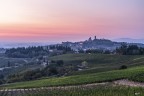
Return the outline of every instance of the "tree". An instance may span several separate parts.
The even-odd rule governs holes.
[[[58,60],[57,63],[58,66],[62,66],[64,63],[64,61],[62,60]]]
[[[57,69],[52,67],[52,68],[49,69],[49,75],[57,75],[58,73]]]
[[[121,54],[126,55],[127,51],[127,44],[125,43],[123,43],[120,48],[120,50]]]
[[[120,65],[120,69],[127,69],[127,66],[126,65],[122,65],[121,67]]]
[[[106,50],[105,49],[104,54],[110,54],[111,53],[110,50]]]
[[[12,66],[11,65],[9,60],[7,66],[8,67]]]
[[[130,45],[128,46],[124,44],[119,48],[116,48],[116,52],[123,55],[143,55],[144,53],[144,48],[140,48],[136,45]]]
[[[140,53],[139,47],[136,45],[129,45],[127,49],[127,55],[139,55]]]
[[[82,63],[82,67],[84,67],[84,68],[88,66],[88,62],[87,61],[83,61]]]
[[[4,79],[4,75],[0,74],[0,79]]]

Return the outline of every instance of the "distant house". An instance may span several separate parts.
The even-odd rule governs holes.
[[[41,66],[42,65],[45,67],[48,65],[47,62],[42,62]]]
[[[0,53],[5,53],[6,51],[6,49],[2,48],[0,48]]]

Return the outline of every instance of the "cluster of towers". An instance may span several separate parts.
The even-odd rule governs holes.
[[[93,41],[91,37],[87,40],[89,41]],[[97,40],[97,37],[95,35],[94,40]]]

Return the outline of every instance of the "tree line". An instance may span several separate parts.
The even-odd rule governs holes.
[[[37,46],[39,47],[29,47],[27,48],[23,47],[15,48],[7,49],[5,53],[8,57],[19,58],[32,58],[40,55],[44,55],[48,54],[48,51],[43,49],[43,47],[41,46]]]
[[[139,47],[136,45],[132,45],[122,44],[122,46],[118,48],[116,48],[116,52],[117,54],[126,55],[144,55],[144,48],[140,47]]]
[[[49,46],[45,48],[46,47],[41,46],[35,47],[26,47],[28,48],[23,47],[15,48],[7,49],[5,53],[7,55],[5,56],[16,58],[33,58],[34,57],[48,55],[50,53],[49,50],[55,50],[53,49],[58,50],[64,51],[62,52],[64,53],[72,51],[70,47],[59,46],[57,45],[52,45],[54,46]]]

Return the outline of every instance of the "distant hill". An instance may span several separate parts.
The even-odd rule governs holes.
[[[121,43],[126,43],[128,45],[138,45],[140,47],[144,47],[144,44],[140,43],[130,42],[131,43],[122,41],[120,42],[113,41],[106,39],[97,39],[95,35],[94,39],[91,38],[91,36],[88,40],[77,42],[63,42],[62,45],[65,46],[71,47],[73,50],[78,50],[82,49],[83,50],[92,49],[96,49],[111,50],[115,50],[116,48],[121,46],[123,44]]]
[[[144,39],[137,39],[125,38],[120,38],[118,39],[114,39],[114,41],[121,42],[136,43],[143,43],[144,45]]]
[[[0,48],[12,48],[23,47],[36,46],[44,46],[53,44],[57,44],[56,43],[50,42],[44,43],[46,42],[42,43],[44,42],[0,42]]]
[[[25,42],[20,43],[16,42],[0,42],[0,48],[12,48],[23,47],[36,46],[40,46],[55,45],[61,45],[70,47],[74,50],[78,50],[83,49],[83,50],[90,49],[98,49],[113,50],[118,47],[120,47],[123,42],[127,43],[129,45],[138,45],[140,47],[144,47],[144,39],[137,39],[123,38],[111,40],[107,39],[100,39],[96,38],[96,35],[93,40],[91,37],[87,40],[76,42],[62,42],[62,44],[58,44],[55,42],[29,42],[25,43]]]

